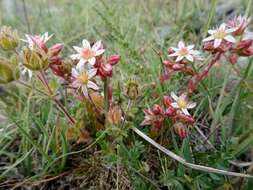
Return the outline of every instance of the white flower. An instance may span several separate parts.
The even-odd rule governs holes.
[[[79,60],[77,67],[78,69],[84,66],[84,65],[87,61],[90,65],[94,65],[96,61],[96,56],[102,55],[105,51],[105,49],[101,49],[102,45],[101,41],[97,41],[91,48],[89,41],[88,42],[85,38],[82,42],[83,47],[81,47],[73,46],[73,48],[79,53],[71,55],[70,57],[75,60]]]
[[[177,109],[179,109],[186,115],[190,115],[187,109],[191,109],[195,107],[196,105],[196,103],[190,102],[188,102],[186,94],[182,94],[178,97],[174,92],[171,92],[171,96],[174,100],[175,102],[172,103],[171,106]]]
[[[51,34],[49,37],[48,32],[47,32],[41,35],[29,35],[27,34],[25,35],[26,39],[20,39],[23,41],[27,43],[28,43],[29,48],[32,49],[36,48],[37,45],[39,48],[43,48],[47,42],[54,34]]]
[[[75,89],[76,87],[78,91],[80,88],[85,97],[88,97],[88,89],[98,90],[99,89],[97,85],[91,79],[96,75],[97,71],[97,69],[91,69],[87,70],[83,67],[79,69],[75,68],[72,68],[72,75],[74,79],[73,83],[72,84]]]
[[[235,29],[233,28],[228,29],[227,30],[226,25],[227,24],[223,23],[219,26],[220,27],[214,30],[208,30],[208,32],[210,35],[210,36],[204,39],[203,42],[211,41],[214,40],[214,48],[218,48],[220,45],[223,39],[224,40],[225,40],[229,42],[235,43],[235,38],[231,35],[229,34],[235,31]]]
[[[176,62],[178,62],[184,59],[185,57],[188,61],[193,62],[195,58],[199,56],[200,52],[195,50],[193,50],[194,46],[194,45],[185,46],[184,42],[183,41],[179,41],[178,46],[178,48],[171,47],[171,49],[175,51],[174,53],[167,55],[170,57],[177,57],[176,60]]]

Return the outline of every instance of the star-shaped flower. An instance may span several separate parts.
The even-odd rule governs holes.
[[[203,38],[203,42],[212,41],[214,40],[214,48],[218,48],[221,44],[223,40],[233,43],[235,43],[235,38],[231,35],[230,34],[236,30],[233,28],[226,29],[228,28],[226,28],[226,24],[224,23],[222,23],[217,29],[213,30],[208,30],[208,32],[210,35],[210,36],[204,39]]]
[[[177,109],[179,109],[186,115],[190,115],[188,111],[188,109],[191,109],[195,107],[196,105],[196,103],[190,102],[187,100],[187,98],[186,94],[182,94],[178,97],[174,92],[171,92],[171,96],[174,100],[176,102],[171,103],[171,106]]]
[[[82,67],[78,69],[72,68],[72,76],[74,79],[72,86],[78,90],[81,89],[81,90],[85,97],[88,97],[88,89],[98,90],[99,89],[96,83],[93,82],[92,79],[96,74],[97,73],[97,69],[91,69],[87,70],[83,67]]]
[[[26,34],[26,39],[20,39],[23,41],[27,43],[28,43],[29,48],[32,49],[36,48],[37,47],[44,49],[44,50],[47,49],[46,46],[47,41],[55,34],[48,35],[48,32],[47,32],[41,35],[30,35]]]
[[[195,45],[192,45],[186,46],[184,42],[183,41],[179,41],[178,46],[178,48],[171,47],[171,48],[174,52],[168,55],[170,57],[177,57],[175,61],[178,62],[184,59],[185,57],[188,61],[193,62],[195,58],[199,56],[200,52],[195,50],[193,50],[194,46]]]
[[[103,48],[101,41],[98,41],[91,47],[90,43],[85,38],[82,42],[83,47],[81,47],[73,46],[73,48],[79,53],[71,55],[71,58],[75,60],[79,60],[78,64],[77,65],[78,70],[80,68],[85,66],[83,65],[87,62],[91,65],[93,66],[94,65],[96,61],[96,57],[101,55],[106,51]]]

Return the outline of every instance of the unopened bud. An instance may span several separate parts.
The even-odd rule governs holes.
[[[0,35],[0,47],[4,50],[13,50],[17,48],[18,46],[18,44],[19,38],[16,30],[12,31],[10,27],[7,27],[5,26],[1,28]]]
[[[171,97],[169,96],[163,96],[163,102],[166,107],[169,107],[173,101]]]
[[[173,65],[172,68],[174,71],[178,71],[182,69],[184,66],[185,65],[177,63]]]
[[[112,65],[108,64],[101,64],[101,66],[100,71],[103,76],[108,77],[112,77]]]
[[[253,41],[252,39],[248,39],[240,41],[236,48],[238,50],[239,50],[243,49],[248,48],[252,45]]]
[[[109,111],[107,114],[107,119],[110,124],[115,125],[119,125],[121,123],[122,117],[122,111],[120,107],[118,106],[113,106]]]
[[[155,104],[152,109],[153,113],[158,115],[159,114],[163,114],[163,110],[160,105],[156,104]]]
[[[24,66],[33,71],[45,69],[49,64],[49,61],[47,56],[42,53],[41,54],[37,51],[29,49],[30,48],[25,48],[23,51],[23,56]]]
[[[119,56],[121,55],[112,55],[108,58],[107,62],[111,65],[114,65],[118,63],[119,62],[121,57]]]
[[[229,61],[232,65],[233,64],[237,63],[238,57],[238,55],[234,53],[232,53],[229,57]]]
[[[0,84],[5,84],[18,79],[20,75],[18,67],[10,61],[7,60],[3,58],[1,58],[0,61]]]
[[[65,46],[61,43],[58,43],[49,48],[49,52],[51,53],[51,56],[55,56],[59,54],[64,47]]]
[[[166,109],[165,113],[168,117],[172,117],[175,116],[176,112],[176,109],[170,106]]]
[[[251,48],[246,48],[248,49],[244,49],[238,54],[241,56],[243,56],[248,57],[253,55],[253,49]]]
[[[139,89],[138,84],[137,82],[133,80],[129,80],[127,83],[127,91],[126,93],[129,99],[132,100],[136,100],[139,96]]]
[[[183,138],[187,137],[187,132],[186,128],[183,123],[179,122],[179,123],[174,124],[174,129],[176,133],[180,138],[185,139]]]

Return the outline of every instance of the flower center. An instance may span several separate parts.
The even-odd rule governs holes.
[[[223,30],[218,30],[214,35],[215,38],[218,39],[222,39],[227,35],[225,31]]]
[[[180,109],[185,109],[187,106],[187,101],[186,101],[183,99],[178,99],[177,103]]]
[[[88,76],[86,72],[83,72],[77,77],[78,79],[81,83],[86,85],[88,82]]]
[[[184,56],[188,54],[189,53],[187,48],[185,47],[184,47],[180,49],[179,54],[182,56]]]
[[[94,53],[91,49],[87,48],[85,48],[82,53],[82,57],[85,59],[89,59],[93,57],[94,57]]]

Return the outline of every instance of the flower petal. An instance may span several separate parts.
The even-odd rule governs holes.
[[[88,74],[87,72],[88,75],[89,80],[90,79],[94,77],[96,75],[97,71],[97,69],[92,69],[88,70]]]
[[[83,70],[81,69],[85,67],[84,66],[86,62],[87,61],[83,59],[79,59],[81,60],[77,63],[76,68],[79,70]]]
[[[83,48],[75,46],[72,47],[79,53],[82,53],[83,49]]]
[[[93,57],[89,59],[88,60],[88,61],[90,65],[94,65],[96,61],[96,59],[97,58]]]
[[[178,45],[179,49],[186,47],[185,46],[184,42],[183,41],[179,41]]]
[[[194,102],[192,102],[187,105],[187,109],[191,109],[195,107],[196,107],[197,104]]]
[[[98,56],[104,53],[105,51],[105,49],[100,49],[95,52],[95,56]]]
[[[83,85],[82,87],[82,91],[85,97],[88,97],[88,91],[87,87]]]
[[[173,92],[171,92],[170,96],[176,101],[178,101],[178,96]]]
[[[229,35],[228,35],[224,37],[225,40],[229,42],[235,43],[235,38],[233,36]]]
[[[222,39],[215,39],[214,42],[214,48],[218,48],[220,45],[222,41]]]
[[[87,86],[89,88],[93,89],[94,90],[98,90],[99,89],[97,85],[93,82],[92,81],[88,81]]]
[[[170,104],[172,105],[171,106],[175,108],[179,108],[178,104],[175,102]]]
[[[82,42],[83,48],[86,48],[91,49],[91,47],[89,41],[85,39],[84,38]]]
[[[176,52],[171,54],[167,55],[170,57],[172,57],[180,55]]]
[[[76,77],[80,74],[79,73],[75,68],[72,68],[72,76]]]
[[[70,55],[70,58],[74,60],[80,59],[80,54],[74,54]]]
[[[92,50],[95,51],[99,50],[99,48],[102,48],[102,43],[100,39],[99,41],[98,41],[92,46]]]
[[[182,109],[182,112],[186,115],[190,115],[190,114],[187,109]]]
[[[205,42],[209,41],[214,40],[214,37],[212,36],[210,36],[206,38],[201,41]]]
[[[188,51],[189,50],[192,50],[194,47],[194,45],[191,45],[187,46]]]
[[[178,62],[181,61],[184,57],[185,56],[178,56],[176,60],[174,61]]]
[[[189,54],[185,56],[187,60],[190,60],[188,61],[193,62],[194,58],[193,60],[193,57]]]

